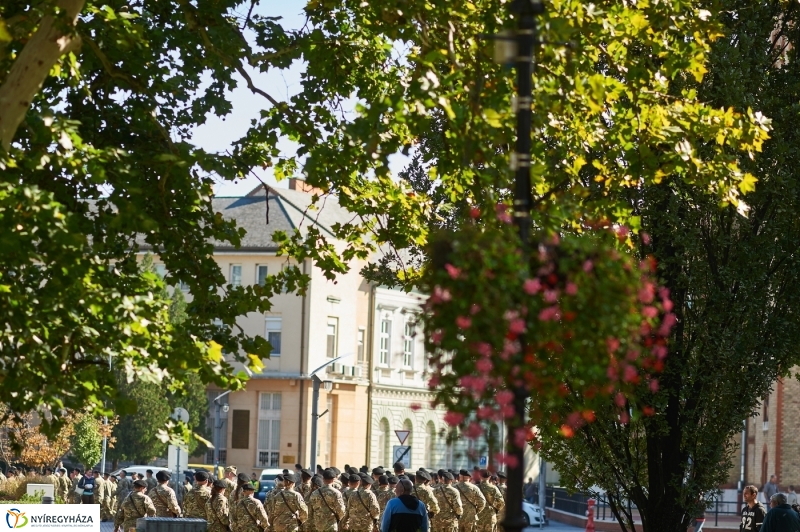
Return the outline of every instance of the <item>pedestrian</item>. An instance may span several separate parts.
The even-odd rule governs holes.
[[[744,504],[741,510],[741,522],[739,528],[740,532],[760,532],[767,511],[763,504],[758,499],[758,489],[753,485],[749,485],[744,488],[742,493]]]
[[[535,503],[534,499],[535,493],[535,485],[532,478],[529,478],[527,483],[524,488],[524,497],[529,503],[533,504]]]
[[[479,514],[476,529],[477,532],[493,532],[498,523],[497,516],[500,511],[504,508],[505,504],[501,492],[489,481],[490,473],[485,469],[480,470],[481,481],[477,486],[486,500],[486,504]]]
[[[769,481],[763,486],[762,491],[765,498],[764,502],[768,504],[771,500],[771,497],[779,491],[777,481],[777,476],[774,474],[770,476]]]
[[[278,495],[272,498],[274,521],[272,521],[272,530],[275,532],[298,532],[300,527],[308,518],[308,508],[300,494],[292,489],[295,481],[294,476],[290,473],[283,475],[284,481],[284,488],[278,492]]]
[[[269,529],[270,523],[262,503],[254,497],[255,489],[253,485],[248,482],[242,486],[242,495],[231,509],[231,527],[234,532],[261,532]]]
[[[257,493],[260,492],[260,486],[261,488],[260,482],[255,472],[252,472],[251,477],[251,483],[254,487],[254,491]]]
[[[459,521],[459,532],[474,532],[477,521],[477,517],[486,505],[486,500],[478,487],[471,483],[471,475],[469,471],[465,469],[461,469],[459,473],[460,482],[454,486],[459,492],[462,501],[463,511],[462,517]]]
[[[211,491],[209,487],[209,474],[204,471],[199,471],[194,474],[195,483],[195,487],[188,493],[183,502],[183,516],[189,518],[199,518],[211,522],[212,519],[207,515],[207,504],[211,497]]]
[[[787,498],[787,503],[791,506],[797,505],[798,503],[798,498],[793,485],[791,485],[790,484],[788,493],[786,494]]]
[[[77,487],[83,491],[80,497],[80,502],[83,504],[94,504],[95,502],[94,492],[96,487],[96,482],[93,471],[87,469],[86,473],[79,481]]]
[[[156,510],[152,500],[144,493],[148,485],[143,481],[137,481],[131,485],[133,489],[120,504],[114,520],[114,531],[128,532],[136,528],[136,521],[141,518],[148,517],[152,517],[156,515]]]
[[[227,498],[225,494],[228,485],[223,479],[219,479],[213,482],[211,493],[211,497],[208,501],[206,507],[208,526],[207,532],[231,532],[230,525],[230,517]]]
[[[336,477],[335,473],[329,469],[322,470],[322,485],[319,489],[314,491],[309,498],[309,510],[312,517],[309,530],[331,532],[337,532],[339,529],[339,523],[344,518],[345,512],[345,506],[341,493],[332,486]]]
[[[156,475],[157,485],[148,492],[148,494],[152,500],[156,508],[156,513],[157,517],[180,517],[182,514],[175,492],[168,484],[171,478],[171,473],[162,469]]]
[[[432,532],[457,532],[459,521],[463,513],[463,508],[459,492],[453,487],[454,475],[448,471],[440,470],[438,474],[441,481],[433,490],[439,504],[440,511],[430,522]]]
[[[379,505],[380,511],[382,516],[388,501],[395,497],[394,490],[389,488],[389,482],[388,477],[384,474],[379,477],[378,482],[379,486],[375,493]]]
[[[787,502],[786,494],[776,493],[770,499],[770,504],[771,508],[764,519],[760,532],[796,532],[800,531],[800,518]]]
[[[412,495],[415,496],[425,504],[429,520],[433,520],[440,511],[440,506],[432,490],[427,484],[431,479],[430,474],[426,471],[421,469],[415,473],[415,483],[412,490]]]
[[[381,523],[380,532],[429,532],[429,521],[425,505],[418,499],[412,496],[412,483],[407,479],[399,479],[395,489],[396,497],[388,501]]]

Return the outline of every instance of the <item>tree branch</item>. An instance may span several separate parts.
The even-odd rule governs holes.
[[[10,149],[11,142],[20,124],[24,118],[35,96],[48,76],[51,69],[62,56],[79,48],[81,43],[80,37],[73,31],[79,14],[85,5],[85,0],[58,0],[55,6],[64,11],[63,17],[48,15],[43,18],[38,28],[22,50],[12,66],[6,79],[0,88],[0,145],[6,150]]]

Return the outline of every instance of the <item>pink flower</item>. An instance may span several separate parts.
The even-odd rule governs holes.
[[[665,337],[668,336],[672,328],[677,322],[677,317],[672,313],[668,313],[664,318],[661,326],[658,331],[658,334]]]
[[[474,345],[476,351],[481,355],[485,357],[489,357],[492,353],[492,349],[491,345],[485,342],[480,342]]]
[[[643,287],[639,291],[638,298],[640,302],[647,304],[652,303],[655,295],[655,286],[651,282],[646,282]]]
[[[668,288],[664,287],[660,287],[658,291],[659,295],[659,296],[662,300],[663,301],[669,299],[670,291]]]
[[[618,369],[615,363],[614,364],[610,364],[607,368],[607,375],[608,379],[612,381],[616,381],[618,378]]]
[[[476,363],[476,369],[480,372],[485,374],[490,372],[493,368],[493,364],[490,359],[486,358],[480,358]]]
[[[609,337],[606,341],[608,349],[610,353],[616,352],[619,347],[620,347],[620,343],[619,339],[613,337]]]
[[[475,219],[479,218],[480,214],[480,209],[477,207],[473,206],[470,210],[470,218]]]
[[[491,407],[487,406],[482,406],[478,408],[477,415],[479,419],[488,419],[494,417],[495,411]]]
[[[550,304],[554,303],[558,300],[558,296],[559,294],[558,290],[545,290],[543,297],[544,297],[545,302],[550,303]]]
[[[509,390],[502,390],[497,393],[495,398],[498,405],[503,406],[511,404],[514,398],[514,393]]]
[[[430,388],[434,388],[438,386],[440,382],[439,376],[437,375],[432,375],[429,380],[428,384]]]
[[[641,231],[640,236],[644,245],[650,245],[651,241],[650,235],[646,232],[642,232]]]
[[[507,310],[504,314],[504,319],[508,321],[511,321],[518,318],[520,315],[519,311],[514,310]]]
[[[410,405],[410,409],[415,412],[420,410],[421,409],[421,405],[417,403],[413,403]]]
[[[614,400],[616,405],[621,408],[625,406],[626,402],[626,399],[624,395],[620,392],[618,392],[615,396]]]
[[[504,348],[500,355],[503,360],[508,360],[511,356],[520,352],[520,344],[515,341],[505,340],[504,344]]]
[[[504,223],[508,224],[512,223],[512,218],[508,212],[508,206],[504,204],[496,204],[496,211],[498,220]]]
[[[435,330],[431,335],[431,340],[434,345],[439,345],[444,335],[442,331],[440,330]]]
[[[443,418],[445,422],[449,425],[454,427],[460,425],[463,421],[465,416],[461,413],[448,411]]]
[[[627,237],[629,233],[629,229],[626,226],[622,225],[617,228],[616,229],[616,233],[621,237]]]
[[[466,437],[471,439],[475,439],[481,436],[484,431],[480,424],[474,421],[473,420],[466,428],[463,433]]]
[[[514,418],[516,414],[515,409],[513,405],[506,405],[501,408],[501,411],[503,418],[508,419]]]
[[[472,304],[470,307],[470,314],[473,315],[478,314],[476,313],[480,312],[481,308],[480,306],[476,304]]]
[[[451,300],[451,294],[447,289],[443,289],[438,285],[434,287],[433,294],[429,297],[429,301],[434,304],[437,304],[443,302],[447,302]]]
[[[523,288],[525,292],[529,295],[534,295],[538,293],[541,289],[541,281],[537,278],[532,279],[527,279],[524,283]]]
[[[674,306],[672,301],[670,299],[666,299],[662,301],[662,306],[665,312],[669,312],[668,313],[672,311]]]
[[[654,318],[658,315],[658,311],[656,307],[652,306],[645,306],[642,310],[642,314],[644,317],[649,319]]]
[[[452,279],[458,279],[461,273],[461,269],[454,266],[448,263],[449,264],[445,264],[445,268]]]
[[[583,268],[584,272],[588,273],[588,272],[592,271],[594,266],[592,261],[590,260],[586,260],[583,265]]]
[[[639,377],[638,373],[635,367],[630,365],[626,365],[624,369],[624,380],[629,383],[633,382],[638,381]]]
[[[578,285],[572,282],[567,283],[567,284],[565,288],[565,292],[569,295],[571,296],[575,296],[578,292]]]
[[[544,308],[540,312],[538,317],[540,321],[558,321],[561,317],[560,308],[556,305]]]
[[[629,412],[622,412],[619,417],[620,421],[622,424],[626,424],[630,421],[630,417],[628,413]]]
[[[533,439],[533,435],[529,428],[518,428],[514,430],[514,443],[517,448],[524,449],[527,442]]]
[[[655,394],[659,389],[659,383],[657,379],[652,379],[649,384],[650,391]]]
[[[662,345],[655,345],[652,349],[652,353],[658,360],[662,360],[667,357],[668,352],[667,348]]]
[[[461,329],[467,329],[471,326],[472,322],[470,317],[465,316],[458,316],[456,319],[456,325]]]
[[[526,329],[526,325],[524,319],[516,319],[511,321],[509,325],[509,332],[516,334],[522,334]]]

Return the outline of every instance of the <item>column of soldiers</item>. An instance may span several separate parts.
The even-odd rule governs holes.
[[[225,478],[213,481],[207,472],[197,472],[194,476],[194,484],[184,497],[182,507],[178,505],[174,490],[168,484],[171,475],[165,471],[156,474],[157,484],[150,488],[144,479],[135,480],[127,492],[119,486],[131,482],[124,477],[117,482],[117,509],[115,519],[115,531],[131,532],[138,518],[149,516],[198,518],[208,521],[208,532],[378,532],[383,513],[389,500],[395,497],[395,487],[402,478],[413,482],[412,494],[426,506],[432,532],[494,532],[498,530],[505,504],[505,475],[501,473],[495,478],[483,469],[473,474],[463,469],[458,472],[441,470],[434,472],[423,469],[407,475],[402,464],[395,464],[395,475],[390,475],[382,468],[374,468],[370,477],[365,469],[348,468],[344,473],[337,468],[319,469],[317,475],[304,468],[296,475],[286,471],[275,478],[275,487],[267,493],[263,505],[255,496],[255,482],[232,466],[225,469]]]

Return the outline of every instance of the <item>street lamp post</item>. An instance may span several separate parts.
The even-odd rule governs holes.
[[[349,353],[330,360],[310,373],[309,377],[312,381],[312,419],[310,448],[311,452],[311,471],[315,473],[317,462],[317,438],[318,420],[320,416],[318,413],[318,405],[320,384],[323,384],[326,391],[332,390],[332,381],[324,381],[316,374],[331,364],[353,355],[353,353]]]
[[[516,145],[512,160],[512,169],[515,173],[514,204],[514,222],[517,228],[521,243],[523,256],[527,259],[529,255],[532,199],[530,173],[531,150],[532,104],[533,48],[537,42],[535,16],[543,12],[544,7],[540,0],[514,0],[511,5],[511,11],[517,16],[516,51],[514,60],[517,76],[516,123]],[[529,394],[524,385],[510,384],[514,394],[515,415],[510,425],[507,437],[507,449],[511,462],[508,473],[507,508],[506,518],[503,525],[506,532],[521,532],[525,526],[522,507],[524,474],[524,445],[518,445],[514,436],[517,429],[521,429],[525,426],[526,406]],[[526,339],[522,335],[519,339],[521,348],[517,356],[519,364],[522,364],[526,349]]]
[[[218,400],[232,392],[229,390],[214,398],[213,402],[215,406],[214,447],[214,464],[215,468],[214,475],[218,475],[219,461],[220,435],[221,424],[220,417],[220,410],[222,409],[227,413],[229,407],[227,404],[223,405]]]

